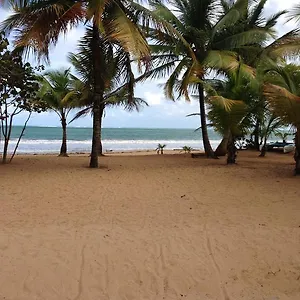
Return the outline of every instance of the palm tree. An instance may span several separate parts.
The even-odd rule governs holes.
[[[266,83],[264,91],[264,94],[269,104],[274,115],[280,117],[283,123],[290,124],[296,128],[295,143],[296,148],[294,157],[296,162],[295,169],[295,174],[300,176],[300,67],[294,64],[287,64],[289,65],[278,66],[268,70],[266,78]]]
[[[62,143],[59,156],[67,157],[67,119],[70,112],[76,105],[77,96],[77,92],[74,87],[73,82],[71,78],[70,69],[64,70],[55,70],[46,72],[40,79],[41,87],[39,93],[39,97],[46,103],[48,107],[52,110],[59,116],[62,128]]]
[[[274,28],[279,18],[286,11],[281,11],[267,19],[264,16],[264,7],[267,0],[254,1],[248,0],[227,1],[215,0],[200,1],[194,0],[171,0],[172,8],[166,7],[160,3],[156,5],[156,13],[172,24],[175,29],[184,37],[184,41],[178,38],[176,42],[166,34],[160,34],[155,30],[150,31],[151,39],[155,42],[152,46],[153,57],[152,62],[152,69],[147,73],[146,78],[156,78],[160,76],[164,77],[171,74],[165,88],[167,96],[174,98],[174,93],[188,97],[188,88],[194,93],[198,94],[200,108],[201,126],[204,146],[207,156],[214,157],[210,146],[207,131],[204,97],[204,83],[211,74],[210,70],[216,70],[218,74],[237,68],[241,58],[245,64],[255,68],[263,61],[281,58],[285,55],[295,54],[299,49],[299,30],[293,30],[266,46],[270,39],[275,39],[275,32]],[[251,100],[256,100],[251,105],[253,112],[261,107],[260,90],[257,90],[258,95],[252,95]],[[260,125],[257,121],[256,127]]]
[[[3,0],[4,4],[8,6],[14,13],[2,22],[1,29],[8,33],[15,32],[15,46],[22,48],[26,51],[32,50],[38,57],[44,57],[48,59],[50,45],[56,45],[58,39],[61,34],[66,34],[70,29],[82,24],[91,26],[92,30],[91,51],[92,52],[93,72],[92,76],[94,81],[93,92],[93,129],[92,150],[90,162],[90,167],[94,168],[98,168],[98,161],[100,129],[100,111],[103,104],[103,97],[105,89],[105,82],[103,63],[104,57],[103,52],[98,48],[108,51],[110,41],[119,44],[126,53],[138,61],[140,65],[149,55],[149,50],[147,40],[137,24],[139,18],[145,21],[150,14],[148,10],[135,1],[119,0],[95,1],[87,0],[81,1],[35,0],[22,1],[12,0]]]
[[[155,150],[157,151],[157,153],[158,155],[160,151],[160,154],[164,154],[164,151],[163,153],[165,146],[166,148],[166,144],[160,144],[160,142]]]
[[[280,130],[276,130],[275,132],[275,136],[280,138],[281,139],[283,143],[287,143],[287,138],[292,134],[288,132],[283,132]]]
[[[272,32],[272,27],[280,14],[269,20],[267,25],[259,24],[262,7],[265,1],[260,1],[251,12],[249,8],[252,1],[244,0],[231,1],[211,0],[200,1],[196,0],[170,0],[171,8],[159,2],[154,4],[155,12],[168,22],[184,37],[184,41],[179,38],[175,42],[168,34],[159,34],[156,29],[150,30],[149,34],[154,43],[151,48],[153,53],[152,60],[152,68],[144,77],[156,78],[162,76],[170,75],[165,87],[166,94],[174,100],[174,92],[180,96],[184,95],[187,99],[189,90],[198,94],[200,108],[202,136],[205,152],[208,157],[216,157],[210,144],[207,129],[204,89],[204,83],[211,70],[224,71],[232,70],[238,67],[240,59],[235,52],[246,57],[250,52],[254,54],[255,44],[265,42]],[[244,21],[249,19],[250,26]]]
[[[102,51],[103,59],[102,65],[104,69],[103,72],[105,87],[103,98],[103,101],[100,106],[100,135],[99,156],[103,152],[101,139],[102,123],[105,109],[114,106],[122,106],[125,110],[130,111],[134,110],[139,111],[143,105],[148,106],[147,102],[140,98],[134,97],[134,89],[135,79],[130,58],[127,52],[117,44],[109,43],[106,49],[98,49]],[[82,108],[69,123],[88,114],[93,114],[93,92],[94,86],[92,54],[92,30],[88,27],[84,36],[79,42],[78,53],[69,53],[68,59],[74,68],[79,77],[73,76],[74,82],[76,82],[79,90],[81,90],[81,97],[78,106]]]
[[[243,100],[243,91],[247,83],[245,76],[242,72],[235,72],[229,75],[227,80],[211,80],[210,85],[207,89],[208,97],[208,106],[209,110],[208,117],[217,132],[224,136],[228,136],[227,145],[227,164],[235,164],[236,162],[237,151],[235,143],[237,138],[243,136],[247,132],[247,128],[249,124],[248,113],[248,108],[246,104]]]
[[[183,151],[186,153],[184,154],[189,153],[193,150],[192,147],[188,146],[183,146],[182,148],[182,152]]]
[[[278,117],[274,115],[267,109],[264,114],[264,117],[261,128],[261,152],[259,156],[261,157],[265,157],[267,149],[267,141],[271,134],[275,132],[278,128],[280,128],[283,124],[279,117]]]

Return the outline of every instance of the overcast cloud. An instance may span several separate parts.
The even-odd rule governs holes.
[[[175,102],[165,99],[162,87],[156,82],[147,82],[136,87],[136,96],[144,99],[149,103],[149,107],[144,107],[140,113],[134,112],[130,113],[126,112],[121,109],[111,109],[107,110],[103,123],[104,127],[131,127],[164,128],[197,128],[199,125],[199,117],[184,117],[188,114],[199,111],[197,103],[193,101],[187,103],[184,99]],[[66,37],[61,37],[56,47],[51,50],[51,68],[63,68],[69,66],[66,60],[66,56],[68,52],[76,50],[76,44],[79,37],[83,35],[83,29],[77,29],[69,32]],[[34,114],[29,125],[46,126],[59,126],[60,124],[56,115],[50,112],[39,114]],[[297,0],[268,0],[266,7],[266,14],[271,15],[280,10],[288,9],[300,2]],[[286,24],[283,17],[277,27],[278,33],[281,35],[292,29],[296,25],[291,22]],[[90,116],[73,122],[73,126],[79,126],[90,127],[92,124]],[[3,20],[9,13],[0,8],[0,20]],[[20,115],[16,120],[16,124],[22,124],[25,116]]]

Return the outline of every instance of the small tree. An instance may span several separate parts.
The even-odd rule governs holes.
[[[186,153],[184,154],[189,153],[192,151],[192,147],[188,146],[183,146],[182,148],[182,152],[183,151]]]
[[[38,81],[33,69],[29,63],[23,63],[21,55],[16,51],[11,51],[8,49],[9,43],[3,34],[0,34],[0,120],[1,134],[3,137],[3,144],[2,163],[6,163],[7,159],[9,142],[11,137],[13,122],[15,116],[23,112],[28,112],[28,116],[26,120],[10,160],[12,160],[16,152],[21,139],[33,111],[40,112],[44,107],[43,103],[36,98],[36,92],[38,91],[39,87]]]
[[[163,153],[165,146],[166,148],[166,144],[161,144],[159,143],[156,149],[158,155],[160,151],[160,154],[164,154],[164,151]]]
[[[283,125],[283,124],[279,117],[277,117],[274,115],[270,114],[269,110],[268,112],[267,110],[264,117],[262,120],[261,132],[262,140],[261,145],[262,143],[261,152],[259,156],[260,157],[265,157],[267,149],[267,142],[271,134],[277,129]]]
[[[283,143],[287,143],[287,138],[293,134],[287,132],[283,132],[279,130],[278,129],[275,133],[275,136],[280,138],[281,139]]]

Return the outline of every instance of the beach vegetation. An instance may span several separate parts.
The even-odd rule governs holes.
[[[21,53],[16,50],[11,51],[9,47],[9,42],[4,34],[0,34],[0,142],[3,142],[2,159],[2,163],[11,162],[16,153],[17,149],[33,112],[42,112],[45,108],[45,104],[38,99],[37,92],[39,89],[38,79],[32,66],[28,62],[23,64]],[[14,149],[10,158],[8,160],[8,149],[11,137],[15,117],[22,113],[27,115]]]
[[[164,148],[168,145],[164,144],[161,144],[159,143],[156,149],[158,155],[160,152],[160,154],[164,154]]]
[[[192,147],[188,146],[183,146],[182,148],[182,152],[183,150],[185,154],[190,153],[191,153],[192,149]]]

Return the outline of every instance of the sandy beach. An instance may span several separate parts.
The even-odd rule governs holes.
[[[109,154],[101,159],[102,169],[96,170],[87,168],[89,158],[85,155],[62,158],[54,156],[18,156],[11,165],[0,166],[1,205],[0,226],[0,299],[16,300],[51,299],[92,300],[151,300],[166,299],[207,300],[300,300],[300,199],[299,178],[293,177],[293,158],[289,155],[269,154],[263,159],[257,157],[257,153],[240,152],[237,166],[226,166],[224,158],[217,160],[191,159],[190,155],[178,154],[173,155]]]

